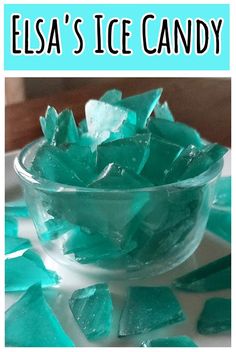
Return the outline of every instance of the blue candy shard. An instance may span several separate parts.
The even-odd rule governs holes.
[[[88,340],[96,340],[104,337],[109,335],[111,330],[112,320],[112,301],[110,292],[107,284],[103,283],[76,290],[73,294],[69,301],[69,305],[73,315],[81,330],[84,334]]]
[[[154,110],[154,114],[155,118],[162,119],[174,122],[174,117],[169,107],[167,102],[165,102],[162,104],[158,103],[155,107]]]
[[[231,288],[231,254],[221,258],[207,264],[193,271],[188,273],[183,276],[176,279],[173,283],[174,287],[184,291],[201,292],[205,292],[226,289]]]
[[[128,297],[120,319],[119,336],[123,336],[134,335],[144,333],[172,324],[185,320],[185,317],[180,305],[170,288],[166,287],[130,287]]]
[[[231,210],[231,176],[227,176],[229,177],[221,177],[217,183],[216,186],[215,194],[215,198],[213,203],[213,207],[218,209],[219,210]]]
[[[39,284],[35,284],[29,288],[25,294],[5,312],[5,343],[6,347],[74,347],[74,344],[61,327],[60,323],[47,303],[42,292],[42,290]]]
[[[150,153],[150,141],[151,135],[146,133],[142,134],[136,134],[135,136],[114,141],[100,145],[97,149],[97,166],[100,171],[110,163],[115,163],[120,165],[121,167],[128,168],[138,174],[142,171]]]
[[[23,291],[27,289],[32,285],[39,282],[41,283],[42,287],[46,287],[56,285],[59,281],[59,277],[55,272],[47,270],[37,252],[32,250],[28,250],[21,256],[5,260],[5,291],[8,292]]]
[[[18,221],[14,217],[7,215],[5,217],[5,236],[12,237],[17,237],[18,233]]]
[[[119,90],[115,89],[111,89],[111,90],[106,91],[100,98],[99,100],[110,104],[115,104],[122,99],[122,92]]]
[[[30,240],[23,238],[9,236],[5,236],[5,254],[8,254],[16,252],[20,250],[26,249],[32,247]]]
[[[40,119],[40,123],[42,131],[46,139],[50,144],[53,142],[55,130],[56,129],[58,114],[55,108],[48,106],[47,111],[46,109],[45,117],[41,116]]]
[[[208,230],[223,239],[229,242],[230,244],[231,240],[231,210],[225,210],[227,211],[219,210],[212,206],[208,220],[207,227]]]
[[[54,240],[66,234],[66,233],[70,233],[74,231],[75,226],[65,220],[59,219],[50,219],[46,221],[45,220],[44,226],[45,224],[46,230],[41,232],[39,236],[40,236],[40,240],[43,242],[47,242],[53,240]]]
[[[153,340],[149,340],[142,342],[141,348],[142,347],[198,347],[198,346],[190,337],[186,336],[173,336],[175,337],[170,337],[160,338]]]
[[[82,133],[86,133],[88,132],[87,123],[86,119],[85,118],[81,120],[78,125],[78,130],[80,135],[84,134]]]
[[[12,202],[6,203],[5,208],[5,214],[6,216],[19,217],[25,217],[23,218],[29,217],[29,212],[27,207],[24,201],[14,201],[16,202]]]
[[[146,127],[147,122],[150,116],[158,102],[162,93],[162,89],[160,88],[161,89],[156,89],[140,94],[128,97],[118,102],[117,105],[134,111],[137,115],[137,130],[141,130]]]

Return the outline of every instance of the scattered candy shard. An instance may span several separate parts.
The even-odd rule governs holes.
[[[150,141],[151,135],[145,133],[143,134],[136,134],[135,136],[127,138],[117,140],[100,145],[97,149],[97,166],[100,171],[110,163],[114,163],[118,164],[122,167],[130,169],[134,171],[135,173],[140,174],[149,156],[150,150]]]
[[[106,91],[100,98],[99,100],[110,104],[115,104],[122,99],[122,92],[119,90],[115,89],[111,89],[111,90]]]
[[[166,119],[162,119],[152,118],[148,124],[148,128],[153,134],[170,142],[181,146],[185,148],[190,144],[195,146],[199,148],[202,146],[202,142],[201,138],[199,134],[196,130],[189,126],[183,123],[177,122],[173,122]]]
[[[158,185],[162,185],[164,182],[165,176],[167,172],[170,168],[175,159],[178,157],[182,150],[182,147],[159,138],[152,136],[150,143],[150,152],[149,157],[142,171],[141,175],[150,180],[153,184]]]
[[[29,288],[25,294],[5,312],[5,343],[6,347],[74,347],[74,344],[68,336],[67,336],[60,323],[45,299],[41,288],[39,284],[35,284]]]
[[[89,186],[93,188],[112,189],[130,189],[150,187],[153,184],[143,177],[134,173],[133,171],[126,168],[124,168],[119,165],[114,163],[110,163],[98,176]]]
[[[229,177],[221,177],[217,183],[216,186],[215,194],[215,198],[213,203],[213,207],[219,210],[225,210],[223,211],[230,210],[231,210],[231,176],[227,176]]]
[[[225,210],[227,211],[219,210],[213,206],[211,209],[207,225],[207,229],[211,232],[230,243],[231,241],[231,210]]]
[[[183,321],[185,317],[180,305],[170,288],[166,287],[130,287],[128,297],[120,319],[119,336],[124,336],[140,334]]]
[[[40,117],[41,128],[48,143],[54,146],[58,146],[70,143],[76,143],[79,139],[79,135],[75,120],[72,111],[68,109],[63,110],[59,115],[53,107],[48,107],[46,112],[45,117]]]
[[[114,106],[110,104],[100,101],[94,100],[90,100],[85,104],[86,119],[89,133],[93,136],[97,137],[100,134],[107,131],[111,133],[119,132],[123,125],[127,122],[131,124],[136,125],[136,113],[132,111],[122,107]]]
[[[173,283],[174,287],[184,291],[201,292],[205,292],[218,290],[227,289],[231,287],[231,254],[221,258],[207,264],[183,276],[176,279]]]
[[[106,283],[101,283],[84,288],[76,290],[73,294],[69,301],[69,305],[73,315],[81,330],[84,334],[88,340],[96,340],[107,336],[110,334],[112,322],[112,301],[110,292],[108,287]]]
[[[20,201],[14,201],[16,202],[12,202],[6,203],[5,208],[5,215],[8,216],[17,217],[21,217],[25,218],[29,217],[29,212],[27,207],[25,203],[26,202]]]
[[[174,122],[174,117],[169,107],[167,102],[162,103],[164,104],[159,104],[159,103],[155,106],[154,110],[154,114],[155,118],[162,119],[163,119]]]
[[[200,334],[207,335],[212,334],[216,334],[220,332],[227,331],[231,330],[231,299],[221,298],[215,297],[209,299],[206,301],[197,323],[197,329]]]
[[[23,238],[9,236],[5,236],[5,254],[8,254],[16,252],[20,250],[26,249],[32,247],[30,240]]]
[[[141,130],[145,128],[148,120],[159,100],[162,93],[162,89],[161,88],[159,89],[154,89],[141,94],[136,95],[125,98],[118,102],[117,105],[120,106],[127,108],[137,113],[137,130]]]
[[[41,283],[42,287],[46,287],[56,285],[59,281],[59,277],[55,272],[47,270],[37,252],[32,250],[28,250],[21,256],[5,260],[5,291],[8,292],[23,291],[28,289],[32,285],[39,282]]]
[[[66,158],[65,152],[59,148],[56,148],[52,146],[44,144],[46,145],[41,146],[37,152],[31,166],[31,171],[40,177],[51,181],[69,185],[78,186],[84,186],[84,184],[74,169],[71,168],[69,161],[67,156]]]
[[[87,230],[77,227],[77,231],[73,231],[73,233],[68,235],[68,239],[63,246],[64,250],[64,254],[69,254],[74,253],[76,261],[82,264],[92,263],[101,260],[115,258],[120,257],[126,253],[134,249],[136,244],[132,242],[122,249],[118,246],[109,238],[97,233],[91,233]]]
[[[142,347],[198,347],[198,346],[190,337],[186,336],[175,336],[171,337],[160,338],[153,340],[149,340],[142,342],[141,348]]]
[[[12,237],[17,237],[18,233],[18,221],[14,217],[7,215],[5,215],[5,236]]]

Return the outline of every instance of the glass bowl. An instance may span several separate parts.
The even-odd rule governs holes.
[[[84,271],[93,275],[108,275],[111,279],[128,278],[138,278],[161,274],[170,270],[185,261],[196,249],[200,243],[204,233],[214,196],[215,185],[223,166],[223,159],[216,163],[205,172],[191,179],[165,185],[140,189],[124,190],[108,190],[78,187],[61,184],[33,176],[28,170],[39,146],[44,143],[44,139],[39,139],[23,148],[15,161],[14,167],[23,187],[26,202],[28,206],[39,238],[47,253],[56,261],[67,266],[72,270]]]

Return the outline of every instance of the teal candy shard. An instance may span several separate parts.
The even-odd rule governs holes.
[[[171,337],[160,338],[153,340],[149,340],[142,342],[141,348],[142,347],[198,347],[198,346],[190,337],[186,336],[175,336]]]
[[[215,297],[207,300],[204,306],[197,323],[197,329],[199,333],[204,335],[215,334],[225,331],[231,330],[231,299],[221,298]]]
[[[174,117],[169,107],[167,102],[162,103],[164,104],[159,104],[159,103],[155,106],[154,110],[154,114],[155,118],[162,119],[174,122]]]
[[[56,110],[49,106],[46,112],[45,117],[40,116],[40,121],[41,127],[45,137],[49,144],[54,145],[52,146],[57,146],[69,143],[78,143],[79,135],[76,123],[72,111],[68,109],[63,110],[59,115]]]
[[[148,91],[144,93],[128,97],[118,102],[117,105],[134,111],[137,115],[137,130],[141,130],[141,129],[145,128],[148,120],[159,100],[162,93],[162,88],[158,89],[156,89]]]
[[[150,187],[153,184],[143,177],[134,173],[133,171],[126,168],[124,168],[119,165],[114,163],[110,163],[98,176],[88,187],[94,188],[111,189],[130,189]]]
[[[84,133],[87,133],[88,132],[87,123],[86,119],[85,118],[81,120],[78,125],[78,130],[80,135]]]
[[[97,149],[97,166],[100,171],[110,163],[115,163],[120,165],[121,167],[128,168],[134,171],[135,173],[140,174],[149,156],[150,152],[150,142],[151,134],[137,134],[135,136],[123,139],[116,140],[111,142],[100,145]]]
[[[31,170],[32,173],[42,178],[55,182],[76,186],[84,186],[84,184],[77,173],[77,170],[73,169],[70,164],[68,158],[65,153],[62,149],[58,148],[45,144],[39,148],[32,163]]]
[[[189,126],[183,123],[177,122],[173,122],[166,119],[151,118],[147,128],[155,135],[160,138],[162,138],[170,142],[181,146],[185,148],[190,144],[195,146],[199,148],[202,146],[202,142],[201,138],[199,134],[196,130]]]
[[[32,247],[30,240],[23,238],[9,236],[5,236],[5,254],[8,254],[16,252],[20,250],[26,249]]]
[[[17,237],[18,233],[18,221],[14,217],[7,215],[5,215],[5,236],[12,237]]]
[[[64,254],[69,254],[74,253],[76,261],[82,264],[86,264],[95,262],[106,259],[115,258],[119,257],[132,250],[135,246],[134,242],[129,243],[128,246],[122,249],[115,243],[107,237],[104,236],[98,233],[92,233],[87,230],[77,227],[77,230],[70,234],[69,233],[68,239],[63,246],[64,250]]]
[[[225,210],[227,211],[219,210],[213,206],[211,209],[207,225],[207,229],[211,232],[223,239],[229,242],[231,242],[231,210]]]
[[[25,203],[26,202],[21,201],[18,201],[14,202],[6,203],[5,208],[5,215],[7,216],[18,217],[22,217],[24,218],[29,217],[29,212],[27,207]]]
[[[45,222],[44,224],[46,228],[46,231],[40,233],[40,240],[44,242],[48,242],[49,241],[54,240],[66,234],[66,233],[74,231],[74,225],[64,220],[60,219],[50,219],[46,221]]]
[[[174,287],[184,291],[201,292],[205,292],[226,289],[231,288],[231,254],[221,258],[207,264],[183,276],[176,279],[173,283]]]
[[[221,177],[217,183],[215,193],[215,198],[213,203],[213,207],[218,209],[219,210],[224,210],[222,211],[231,210],[231,176],[227,176],[229,177]]]
[[[164,183],[165,176],[167,172],[170,168],[175,159],[178,157],[182,150],[182,147],[159,138],[152,136],[150,143],[150,152],[149,157],[142,171],[141,175],[150,180],[154,185],[160,185]]]
[[[99,100],[110,104],[115,104],[121,100],[122,98],[122,92],[119,90],[115,89],[111,89],[111,90],[106,91],[100,98]]]
[[[81,330],[88,340],[97,340],[105,337],[109,335],[111,330],[112,320],[112,301],[110,292],[108,286],[104,283],[99,284],[76,290],[72,295],[69,301],[69,305],[73,315],[75,319]]]
[[[180,305],[171,289],[167,287],[130,287],[128,297],[120,319],[119,336],[124,336],[140,334],[183,321],[185,317]]]
[[[35,284],[29,288],[25,294],[5,312],[5,343],[6,347],[74,347],[74,344],[68,336],[67,336],[60,323],[45,299],[41,288],[39,284]]]
[[[5,292],[25,291],[32,285],[36,283],[41,283],[42,287],[46,287],[55,285],[59,282],[59,278],[57,274],[53,271],[47,270],[37,252],[33,250],[28,250],[21,256],[5,260]]]

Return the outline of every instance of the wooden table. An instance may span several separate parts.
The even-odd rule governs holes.
[[[231,146],[231,86],[230,79],[214,78],[88,78],[85,85],[79,89],[63,92],[59,94],[36,99],[28,100],[22,103],[10,105],[6,107],[6,151],[8,151],[20,148],[42,134],[39,125],[39,116],[44,114],[47,105],[55,106],[59,111],[67,107],[72,108],[77,121],[84,117],[84,103],[91,98],[99,98],[106,89],[117,88],[122,90],[125,96],[138,93],[158,87],[164,87],[164,92],[162,96],[162,101],[167,100],[176,120],[184,122],[194,127],[201,133],[203,137],[213,142],[217,142],[227,146]]]

